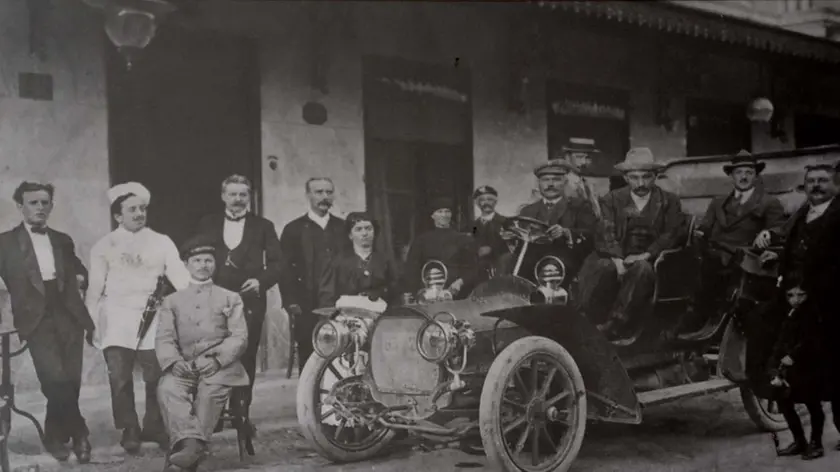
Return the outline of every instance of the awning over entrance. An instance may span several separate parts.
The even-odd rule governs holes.
[[[574,1],[552,2],[545,1],[538,4],[542,7],[574,14],[621,23],[631,24],[660,31],[748,47],[775,53],[789,55],[827,63],[840,64],[840,43],[750,21],[716,14],[662,1],[656,2],[634,2],[602,1],[594,2]]]

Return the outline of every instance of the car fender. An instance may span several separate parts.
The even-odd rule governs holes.
[[[537,335],[551,339],[563,346],[573,357],[583,376],[589,400],[589,418],[607,422],[637,424],[641,422],[641,407],[637,399],[633,384],[614,347],[589,320],[577,312],[573,307],[557,305],[531,305],[487,312],[481,315],[511,322]]]

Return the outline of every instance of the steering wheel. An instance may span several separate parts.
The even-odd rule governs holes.
[[[513,233],[516,238],[524,242],[532,243],[545,244],[550,243],[551,239],[548,235],[549,225],[542,221],[532,218],[521,216],[514,216],[506,219],[502,227],[503,231]]]

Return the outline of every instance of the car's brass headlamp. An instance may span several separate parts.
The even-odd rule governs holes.
[[[549,303],[566,304],[568,301],[568,293],[562,286],[566,273],[565,265],[560,258],[553,256],[545,256],[537,262],[534,271],[534,276],[538,286],[539,296],[532,297],[532,301],[539,299],[544,303]]]
[[[456,354],[460,354],[462,350],[471,348],[475,343],[475,334],[467,322],[459,322],[451,313],[443,312],[436,315],[433,319],[428,321],[418,333],[417,340],[417,347],[420,354],[427,362],[442,363]],[[446,316],[450,319],[445,320]]]
[[[366,318],[340,315],[334,319],[325,319],[317,324],[313,333],[313,348],[318,355],[328,360],[334,359],[347,351],[353,343],[361,347],[367,342],[368,334],[373,321]]]

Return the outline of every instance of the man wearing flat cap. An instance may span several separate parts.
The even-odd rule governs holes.
[[[249,386],[249,376],[240,360],[247,347],[248,330],[244,314],[244,304],[240,295],[215,284],[212,278],[215,270],[216,240],[212,235],[203,234],[195,237],[185,244],[181,252],[191,277],[187,287],[166,297],[158,312],[159,322],[155,342],[155,352],[163,373],[157,389],[163,417],[170,440],[169,464],[180,468],[173,470],[194,469],[207,455],[207,445],[234,386]]]
[[[444,288],[449,290],[456,299],[466,297],[475,284],[477,271],[478,255],[475,242],[471,236],[457,231],[452,227],[452,215],[454,206],[451,199],[444,197],[433,198],[428,208],[430,216],[434,223],[434,228],[416,237],[412,243],[408,252],[405,268],[403,285],[406,292],[415,293],[423,287],[422,267],[431,260],[438,260],[446,266],[448,273]]]
[[[161,277],[165,277],[176,290],[188,287],[190,275],[179,256],[178,249],[170,238],[147,227],[145,222],[151,193],[136,181],[117,185],[108,191],[112,215],[119,226],[96,243],[91,250],[90,280],[85,302],[96,326],[96,346],[103,350],[108,370],[114,421],[117,429],[122,430],[121,444],[128,453],[137,453],[143,440],[156,442],[165,448],[168,444],[157,400],[156,386],[160,376],[160,368],[154,353],[155,337],[158,321],[156,316],[141,340],[137,338],[146,306],[160,294],[155,293]],[[137,416],[134,397],[133,373],[136,363],[142,367],[145,386],[146,404],[142,430]]]
[[[688,331],[701,328],[704,320],[710,319],[726,294],[733,271],[730,266],[732,251],[736,247],[750,246],[761,231],[778,229],[784,222],[784,208],[778,199],[767,194],[759,183],[759,176],[765,167],[765,163],[759,162],[747,151],[741,150],[729,163],[723,166],[723,172],[731,178],[734,188],[729,194],[714,198],[709,205],[705,215],[695,231],[695,237],[710,243],[704,250],[701,274],[701,286],[695,298],[694,315],[683,328]]]
[[[549,225],[548,234],[556,246],[577,248],[574,252],[578,260],[572,260],[574,257],[567,258],[568,264],[575,267],[582,263],[582,259],[590,250],[594,233],[596,229],[598,218],[590,201],[573,194],[567,194],[568,174],[580,172],[577,168],[564,159],[554,159],[536,166],[534,173],[538,180],[539,200],[525,206],[520,210],[519,215],[544,222]],[[569,271],[576,271],[573,267]]]
[[[627,154],[625,160],[614,167],[623,173],[628,186],[608,193],[603,199],[601,207],[604,216],[595,243],[595,251],[586,261],[581,271],[578,300],[583,310],[591,319],[604,322],[599,324],[599,329],[612,336],[623,335],[634,321],[639,321],[652,310],[655,285],[654,263],[661,252],[675,246],[685,221],[678,196],[655,186],[656,176],[663,166],[655,161],[652,152],[646,148],[633,148]]]
[[[242,175],[230,175],[221,184],[221,198],[225,206],[225,211],[205,216],[199,224],[199,232],[215,237],[217,269],[214,277],[215,283],[242,296],[249,333],[248,348],[242,358],[250,380],[248,388],[234,388],[230,404],[240,406],[245,410],[239,412],[252,429],[249,414],[256,371],[257,355],[267,308],[267,292],[280,280],[281,268],[280,244],[273,222],[249,211],[252,193],[251,181]]]
[[[507,252],[507,245],[501,235],[502,227],[506,218],[495,211],[498,199],[498,191],[491,186],[485,185],[477,188],[473,194],[473,201],[480,211],[480,216],[476,218],[472,225],[471,229],[478,251],[479,278],[485,280],[490,277],[490,272],[497,259]]]

